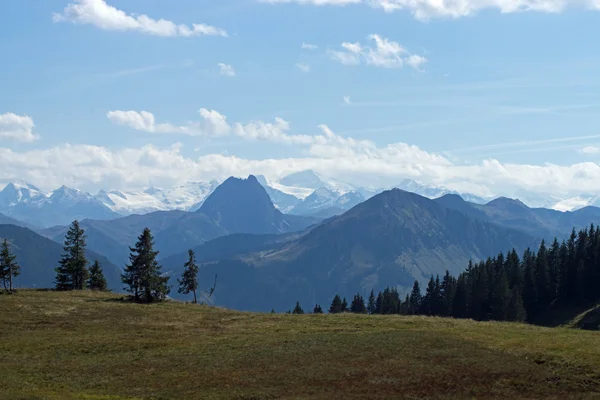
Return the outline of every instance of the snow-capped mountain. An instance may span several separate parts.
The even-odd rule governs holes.
[[[415,193],[431,199],[435,199],[448,194],[456,194],[462,197],[466,201],[478,204],[484,204],[493,199],[489,198],[485,198],[467,193],[460,193],[442,186],[428,185],[409,179],[405,179],[399,184],[394,187],[405,191]]]
[[[39,227],[47,227],[57,225],[65,225],[76,219],[81,220],[86,218],[101,219],[111,219],[119,216],[89,193],[63,186],[50,193],[44,193],[36,187],[24,182],[14,182],[8,184],[0,193],[0,213]]]
[[[340,214],[346,211],[365,200],[364,196],[358,192],[354,191],[343,193],[326,187],[322,187],[317,189],[309,196],[291,210],[290,213],[300,215],[316,215],[326,217]]]

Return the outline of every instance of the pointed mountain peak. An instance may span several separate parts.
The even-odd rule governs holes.
[[[266,191],[255,176],[251,175],[246,179],[230,177],[217,187],[214,191],[204,202],[198,211],[208,216],[229,231],[244,232],[263,232],[268,233],[274,231],[274,226],[280,222],[282,215],[275,207]]]
[[[153,186],[150,187],[143,191],[143,193],[150,195],[154,195],[158,193],[162,192],[162,190]]]

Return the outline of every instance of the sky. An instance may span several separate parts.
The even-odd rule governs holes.
[[[292,172],[313,169],[322,175],[375,189],[394,185],[407,178],[483,196],[537,194],[561,197],[600,192],[600,2],[596,0],[146,0],[4,0],[0,4],[0,181],[24,180],[48,191],[64,184],[86,190],[167,187],[189,182],[261,173],[274,181]]]

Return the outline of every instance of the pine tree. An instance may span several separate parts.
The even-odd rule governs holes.
[[[526,312],[521,295],[516,286],[512,291],[510,300],[508,306],[506,316],[506,320],[511,321],[522,322],[527,320],[527,316]]]
[[[275,314],[276,313],[273,307],[270,313],[273,314]]]
[[[304,314],[304,311],[301,306],[299,302],[300,301],[297,301],[295,306],[292,312],[292,314]]]
[[[196,264],[195,254],[193,250],[189,249],[188,252],[189,257],[187,261],[184,266],[184,271],[180,280],[178,280],[179,286],[178,292],[181,294],[186,294],[193,293],[194,298],[193,303],[197,304],[198,275],[199,268]]]
[[[440,315],[445,316],[450,316],[452,312],[453,301],[455,297],[456,293],[456,289],[457,283],[456,278],[452,277],[449,271],[447,270],[440,286]]]
[[[371,290],[368,300],[368,304],[367,309],[369,314],[374,314],[376,311],[376,306],[374,292],[375,291]]]
[[[341,312],[347,312],[348,310],[348,303],[345,297],[344,297],[342,301],[341,308]]]
[[[413,314],[417,314],[420,312],[422,301],[422,296],[421,294],[419,282],[415,280],[409,301],[409,305],[410,313]]]
[[[339,313],[343,312],[342,304],[342,300],[339,295],[336,294],[333,299],[329,309],[329,313],[332,314]]]
[[[323,311],[320,305],[318,304],[316,304],[313,310],[313,314],[323,314]]]
[[[4,286],[5,290],[9,293],[13,293],[13,277],[19,276],[20,272],[20,266],[16,262],[16,256],[11,253],[9,244],[7,240],[8,239],[4,239],[0,251],[0,277],[3,281]]]
[[[122,282],[126,285],[125,289],[134,295],[134,300],[145,302],[160,301],[164,300],[170,291],[168,285],[168,277],[161,276],[161,267],[155,259],[159,252],[153,250],[154,243],[151,231],[146,227],[140,235],[134,248],[130,248],[130,264],[126,266],[124,273],[122,275]]]
[[[91,290],[103,291],[107,291],[107,282],[100,264],[97,260],[95,260],[89,271],[89,278],[87,282],[87,288]]]
[[[55,282],[57,290],[83,290],[88,279],[87,260],[85,256],[86,244],[86,239],[84,230],[80,227],[79,223],[76,219],[71,225],[66,235],[63,248],[65,252],[60,260],[59,265],[55,270],[57,274]]]
[[[365,304],[364,299],[360,294],[356,294],[353,298],[350,308],[351,313],[365,313],[367,312],[367,308]]]

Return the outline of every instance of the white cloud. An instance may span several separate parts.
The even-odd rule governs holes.
[[[222,63],[218,63],[219,70],[221,75],[231,77],[236,76],[236,73],[233,67],[230,65]]]
[[[267,3],[292,3],[322,6],[328,5],[337,6],[342,6],[358,4],[367,5],[388,12],[401,11],[405,10],[411,13],[418,20],[428,20],[434,18],[457,18],[471,16],[480,11],[488,9],[496,10],[504,14],[530,11],[552,13],[558,13],[570,7],[600,11],[600,2],[596,0],[467,0],[451,1],[429,0],[258,0]]]
[[[367,38],[374,42],[374,46],[363,45],[358,42],[354,43],[348,42],[341,43],[342,50],[329,50],[330,57],[335,60],[345,65],[357,65],[362,62],[368,65],[385,68],[401,68],[406,63],[415,69],[420,70],[421,66],[427,62],[426,58],[415,54],[411,54],[403,47],[399,43],[395,42],[376,34],[371,34]]]
[[[591,146],[587,146],[579,150],[581,153],[586,154],[592,155],[595,154],[599,154],[600,152],[600,147]]]
[[[225,116],[216,111],[203,108],[198,111],[202,118],[200,121],[190,122],[184,125],[175,125],[168,123],[161,123],[157,124],[155,116],[151,112],[145,111],[124,111],[120,110],[110,111],[106,114],[108,119],[115,124],[125,126],[140,131],[159,134],[176,134],[194,136],[221,136],[229,134],[230,127]]]
[[[413,54],[414,55],[410,55],[406,60],[406,63],[413,68],[418,71],[422,71],[421,67],[428,61],[425,57]]]
[[[25,115],[21,116],[10,112],[8,113],[0,114],[0,140],[8,140],[20,142],[32,142],[38,140],[39,136],[33,133],[34,123],[31,117]]]
[[[352,104],[351,98],[348,96],[343,96],[343,101],[344,103],[349,105]]]
[[[301,44],[301,48],[307,50],[317,50],[318,48],[318,46],[313,44],[305,43],[304,42]]]
[[[301,63],[297,63],[295,66],[301,71],[305,73],[311,72],[310,71],[311,67],[307,64]]]
[[[69,3],[65,8],[62,13],[53,13],[53,22],[70,22],[76,24],[89,24],[105,30],[120,31],[137,31],[146,34],[165,37],[219,36],[227,37],[227,33],[225,30],[204,24],[193,24],[190,26],[182,24],[176,24],[171,21],[163,19],[154,19],[144,14],[128,14],[124,11],[107,4],[105,0],[76,0],[72,3]]]
[[[465,164],[456,162],[436,153],[428,152],[416,146],[405,143],[393,143],[378,145],[371,141],[338,135],[325,125],[320,125],[317,134],[293,134],[290,123],[280,118],[275,118],[274,122],[255,121],[230,125],[222,114],[203,108],[200,112],[203,121],[193,124],[195,129],[203,128],[204,134],[225,135],[251,141],[266,141],[294,146],[298,153],[294,157],[254,160],[241,158],[234,155],[210,154],[195,158],[182,155],[182,145],[177,143],[167,149],[148,145],[140,148],[111,149],[89,145],[66,145],[20,152],[6,148],[0,148],[0,180],[23,179],[49,189],[65,184],[88,190],[103,188],[127,189],[143,187],[152,184],[166,187],[193,180],[223,179],[231,175],[263,174],[274,180],[286,174],[306,169],[313,169],[325,175],[366,186],[390,186],[407,177],[434,184],[442,184],[452,189],[461,190],[467,189],[475,194],[486,195],[492,194],[518,197],[522,192],[574,196],[583,193],[600,193],[600,164],[591,162],[566,165],[547,164],[537,165],[503,163],[493,158],[477,163]],[[137,129],[152,131],[161,130],[150,113],[113,113],[113,118]]]

